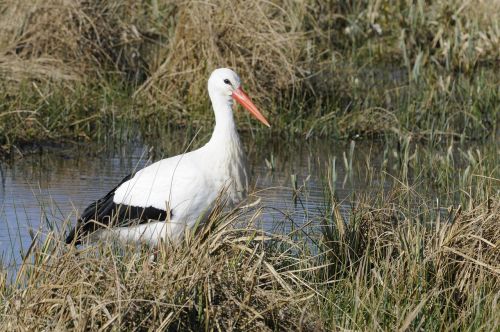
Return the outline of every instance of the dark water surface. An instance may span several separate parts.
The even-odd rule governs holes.
[[[74,225],[78,215],[89,203],[105,194],[129,173],[163,157],[180,153],[185,147],[172,148],[160,157],[150,148],[139,143],[131,143],[124,147],[103,149],[96,146],[83,146],[68,148],[46,148],[17,160],[0,164],[0,255],[5,265],[14,266],[18,264],[22,253],[28,248],[35,233],[39,232],[43,235],[50,229],[62,230],[68,221]],[[327,169],[331,169],[335,159],[336,193],[347,211],[348,198],[353,191],[360,192],[368,189],[368,183],[375,184],[379,181],[372,176],[381,174],[379,170],[383,153],[383,146],[372,143],[356,144],[351,158],[352,143],[346,142],[341,143],[323,140],[306,141],[293,144],[289,142],[255,143],[250,139],[244,139],[252,176],[252,189],[249,201],[260,199],[260,206],[264,207],[261,217],[262,226],[271,231],[287,229],[319,220],[325,211],[324,191]],[[356,172],[347,172],[345,164],[352,168],[364,170]]]

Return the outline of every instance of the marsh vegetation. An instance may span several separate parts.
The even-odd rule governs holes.
[[[326,148],[311,158],[310,174],[298,174],[292,167],[285,184],[296,207],[304,210],[300,218],[284,213],[274,221],[283,226],[281,233],[260,227],[266,204],[228,211],[222,199],[208,222],[178,247],[162,246],[151,261],[152,248],[104,243],[75,250],[60,243],[72,217],[49,221],[30,241],[14,274],[6,261],[0,266],[0,327],[5,330],[307,330],[498,330],[500,326],[500,157],[498,144],[500,99],[500,4],[493,0],[463,1],[317,1],[311,0],[178,2],[169,0],[133,1],[7,1],[0,5],[0,155],[9,166],[46,143],[73,145],[82,150],[82,141],[112,148],[133,139],[148,147],[152,159],[181,152],[195,135],[194,147],[204,143],[213,122],[206,93],[206,79],[213,68],[224,66],[236,68],[273,126],[268,132],[237,111],[238,127],[257,144],[246,147],[271,174],[297,155],[297,140],[315,141]],[[321,191],[313,214],[301,200],[311,191],[308,175],[314,176]],[[362,179],[367,191],[353,186],[347,195],[338,191],[354,179]],[[276,140],[285,142],[275,150],[254,148]],[[361,147],[368,142],[376,142],[378,149]],[[16,222],[25,223],[20,214]]]
[[[1,6],[0,40],[1,104],[0,142],[7,151],[14,145],[42,140],[123,138],[120,128],[138,126],[142,134],[157,137],[153,127],[172,125],[198,128],[212,121],[206,94],[206,79],[214,68],[224,66],[236,68],[247,88],[273,121],[272,131],[287,136],[316,135],[344,138],[359,135],[363,137],[410,133],[424,139],[444,134],[478,140],[497,131],[499,90],[498,67],[500,43],[499,4],[495,0],[468,1],[366,1],[358,2],[326,1],[238,1],[186,2],[155,0],[138,3],[134,1],[33,1],[4,1]],[[251,121],[241,119],[240,126],[244,131],[252,128]]]

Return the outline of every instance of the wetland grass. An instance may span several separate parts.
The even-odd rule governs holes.
[[[333,282],[322,294],[327,300],[322,303],[322,316],[330,327],[354,330],[415,330],[438,331],[471,330],[491,331],[499,329],[500,323],[497,300],[500,288],[500,264],[499,235],[500,212],[497,198],[468,208],[456,207],[444,214],[439,211],[439,206],[419,206],[411,208],[404,201],[410,193],[397,192],[390,195],[379,205],[359,204],[348,224],[336,219],[340,214],[332,211],[332,220],[325,225],[324,238],[326,261],[332,263],[327,272]],[[412,197],[411,204],[415,203]]]
[[[2,300],[0,306],[2,314],[1,327],[7,330],[32,330],[45,329],[68,330],[181,330],[186,331],[239,329],[244,330],[297,330],[316,331],[324,328],[310,302],[317,292],[316,287],[305,279],[321,267],[316,266],[306,247],[285,237],[266,233],[247,224],[241,227],[230,226],[239,223],[242,215],[236,211],[222,214],[223,202],[216,207],[207,223],[181,244],[160,246],[157,250],[138,246],[118,246],[110,242],[78,249],[64,245],[59,233],[48,233],[42,241],[34,241],[27,253],[14,280],[9,284],[5,274],[1,274],[0,292]],[[154,251],[156,258],[151,260]]]
[[[25,2],[5,1],[0,5],[0,143],[4,152],[24,143],[70,139],[105,139],[110,136],[123,140],[120,128],[135,127],[145,136],[152,127],[203,125],[212,121],[205,89],[208,75],[215,67],[225,66],[234,67],[245,79],[244,85],[273,120],[272,131],[285,136],[366,137],[412,133],[424,140],[447,134],[466,139],[483,138],[498,130],[499,89],[498,71],[500,32],[498,2],[493,0],[424,2],[376,1],[369,0],[358,2],[304,0],[246,1],[215,0],[208,2],[181,2],[166,0],[137,3],[133,1],[95,1],[75,2],[30,0]],[[238,113],[241,130],[254,130],[252,122]]]
[[[342,164],[329,157],[325,165],[325,207],[320,216],[311,214],[302,225],[283,213],[283,229],[291,229],[291,233],[271,234],[257,226],[263,206],[253,206],[248,210],[224,210],[224,201],[217,205],[208,222],[179,246],[161,246],[155,261],[151,261],[152,248],[103,243],[76,250],[61,243],[63,227],[59,225],[44,236],[38,236],[27,251],[14,279],[10,280],[6,272],[0,274],[0,296],[1,328],[11,330],[54,329],[96,330],[140,329],[145,330],[225,330],[229,329],[264,330],[434,330],[497,330],[500,326],[498,299],[500,288],[500,215],[498,154],[489,143],[480,148],[461,146],[450,139],[450,146],[401,143],[387,144],[381,165],[392,184],[388,189],[368,175],[374,170],[369,160],[355,156],[363,151],[353,144],[346,144],[346,178],[365,176],[373,191],[354,193],[350,200],[351,209],[348,216],[342,213],[334,189]],[[307,181],[298,189],[298,182],[291,181],[290,191],[299,202],[307,191]]]
[[[264,233],[252,223],[260,217],[257,209],[254,215],[217,211],[198,235],[176,247],[161,247],[156,262],[150,262],[150,249],[103,243],[76,251],[61,244],[61,231],[36,236],[12,280],[3,264],[0,275],[0,329],[5,330],[134,330],[360,330],[499,330],[500,258],[500,163],[498,155],[500,14],[499,1],[316,1],[312,0],[176,2],[168,0],[136,1],[3,1],[0,8],[0,154],[7,155],[27,144],[44,142],[124,140],[133,136],[155,144],[172,127],[187,129],[181,139],[191,141],[195,131],[203,137],[209,130],[192,131],[212,122],[205,91],[207,74],[217,66],[237,67],[247,86],[272,121],[272,136],[292,140],[298,137],[331,137],[352,140],[343,157],[330,157],[324,168],[325,206],[320,223],[306,220],[312,238]],[[335,191],[336,182],[360,175],[377,189],[369,194],[353,193],[349,219],[342,215]],[[352,160],[359,151],[357,139],[375,137],[385,142],[380,170],[373,168],[371,155],[360,165]],[[237,112],[241,129],[259,137],[252,123]],[[306,188],[293,176],[293,199],[298,200]],[[280,163],[271,154],[266,165],[272,172]],[[339,168],[345,167],[350,177],[339,179]]]
[[[474,330],[493,331],[500,327],[497,302],[500,294],[500,176],[498,147],[487,144],[481,148],[457,147],[450,139],[450,145],[430,146],[423,144],[402,144],[389,151],[382,165],[388,165],[384,172],[394,181],[389,190],[381,188],[373,193],[359,193],[351,203],[352,208],[349,219],[342,214],[334,190],[336,176],[335,161],[328,161],[325,198],[330,200],[322,223],[321,261],[328,262],[328,268],[321,271],[321,280],[333,282],[321,293],[327,300],[320,305],[323,320],[329,328],[355,330],[428,330],[433,331]],[[358,169],[348,168],[358,176],[369,173],[370,164]]]

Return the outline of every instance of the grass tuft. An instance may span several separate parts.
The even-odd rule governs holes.
[[[116,246],[111,242],[91,246],[78,250],[64,246],[53,232],[42,241],[35,243],[21,265],[15,281],[9,284],[4,281],[1,288],[3,317],[8,318],[2,322],[2,327],[9,330],[26,329],[117,329],[202,330],[210,327],[220,330],[236,329],[253,330],[300,329],[308,331],[315,331],[322,328],[310,300],[317,293],[305,280],[305,276],[316,269],[298,245],[283,237],[274,236],[248,226],[239,229],[228,226],[238,222],[240,215],[235,212],[222,215],[217,210],[195,236],[178,245],[163,245],[157,251],[148,248]]]

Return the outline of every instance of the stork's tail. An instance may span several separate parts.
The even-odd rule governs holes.
[[[67,245],[71,244],[75,246],[77,246],[81,244],[81,238],[77,231],[77,227],[74,227],[69,233],[65,241]],[[78,221],[77,225],[80,224]]]

